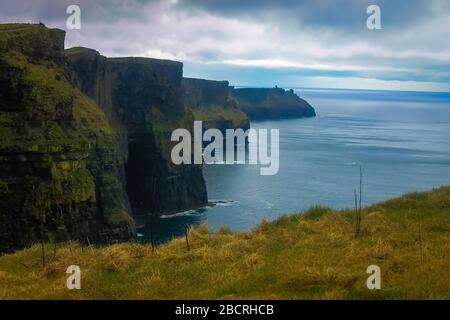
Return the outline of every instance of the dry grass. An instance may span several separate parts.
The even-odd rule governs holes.
[[[224,228],[217,233],[210,233],[205,225],[189,231],[190,250],[187,252],[184,237],[157,247],[153,253],[151,246],[133,243],[119,244],[104,248],[88,247],[82,251],[79,245],[60,244],[54,260],[52,244],[47,246],[47,265],[42,269],[40,245],[13,254],[0,257],[0,299],[244,299],[450,299],[450,187],[445,187],[426,193],[414,193],[363,209],[360,236],[354,237],[354,210],[335,211],[317,206],[300,215],[284,216],[273,222],[264,221],[252,231],[244,233],[233,233]],[[82,290],[67,290],[65,269],[72,264],[80,265],[82,272]],[[366,267],[373,264],[380,266],[382,274],[382,290],[368,290],[366,286]]]

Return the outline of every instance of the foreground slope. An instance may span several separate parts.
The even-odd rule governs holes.
[[[302,215],[285,216],[273,222],[264,221],[253,231],[235,234],[223,229],[216,233],[209,233],[204,225],[189,232],[189,251],[184,239],[177,239],[158,247],[153,253],[151,246],[131,243],[101,248],[89,247],[82,249],[76,244],[60,245],[55,253],[51,244],[46,246],[46,266],[42,266],[41,250],[39,246],[0,257],[0,299],[60,298],[65,299],[131,299],[175,299],[179,298],[200,299],[236,298],[301,299],[305,298],[322,299],[394,299],[450,299],[450,187],[444,187],[425,193],[413,193],[363,209],[362,232],[355,238],[354,210],[335,211],[319,207],[312,208]],[[82,271],[81,290],[67,290],[65,269],[72,264],[80,265]],[[374,264],[381,268],[382,290],[368,290],[366,268]]]

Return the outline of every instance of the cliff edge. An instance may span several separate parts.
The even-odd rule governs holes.
[[[267,119],[288,118],[311,117],[316,116],[314,108],[309,103],[302,99],[292,90],[283,90],[285,89],[274,87],[276,88],[231,88],[231,95],[237,102],[237,106],[248,115],[251,120],[260,120]]]

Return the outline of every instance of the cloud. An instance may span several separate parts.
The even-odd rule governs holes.
[[[382,15],[382,30],[370,31],[365,27],[366,8],[370,1],[362,0],[350,0],[332,1],[328,0],[308,1],[280,0],[276,1],[236,0],[96,0],[42,0],[28,1],[19,0],[0,4],[0,21],[42,21],[52,27],[65,28],[66,8],[69,4],[79,4],[82,11],[82,30],[67,30],[66,47],[79,45],[96,48],[103,54],[111,56],[144,56],[185,61],[189,75],[216,78],[234,71],[237,75],[231,74],[233,81],[241,83],[251,81],[241,74],[253,74],[255,81],[259,77],[269,81],[271,73],[278,83],[284,76],[287,83],[296,79],[328,77],[342,83],[344,78],[373,79],[388,82],[397,88],[400,82],[424,83],[433,84],[450,82],[450,3],[444,0],[418,1],[378,0]],[[366,82],[367,85],[380,85],[377,81]]]
[[[249,66],[253,67],[272,68],[285,68],[308,69],[318,70],[341,71],[376,71],[380,72],[389,71],[400,71],[407,72],[409,69],[400,69],[393,67],[373,67],[357,65],[343,65],[337,64],[315,63],[309,64],[286,60],[278,59],[260,59],[252,60],[238,59],[233,60],[225,60],[221,61],[221,63],[247,67]]]
[[[178,3],[179,7],[188,10],[198,10],[222,16],[246,18],[251,19],[275,19],[282,23],[288,21],[291,27],[296,25],[300,28],[307,26],[314,28],[321,28],[326,27],[336,29],[353,30],[358,29],[364,31],[366,18],[364,14],[369,5],[376,4],[383,8],[385,22],[394,27],[409,25],[413,19],[416,23],[423,20],[427,20],[437,12],[449,7],[444,1],[434,0],[427,1],[419,0],[411,0],[407,1],[399,0],[318,0],[314,1],[294,0],[283,0],[271,1],[249,0],[244,1],[238,0],[185,0]]]
[[[314,87],[323,86],[327,88],[348,88],[359,89],[376,88],[380,90],[392,90],[394,87],[396,90],[415,91],[439,91],[450,92],[450,84],[444,83],[431,82],[411,81],[385,80],[370,78],[344,78],[337,82],[335,78],[325,77],[315,77],[307,79],[310,86]]]

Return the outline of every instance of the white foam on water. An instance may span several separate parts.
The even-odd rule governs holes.
[[[198,209],[189,209],[191,210],[183,211],[178,213],[172,214],[162,215],[158,217],[160,218],[172,218],[184,216],[190,216],[195,215]]]
[[[161,218],[171,218],[187,216],[192,216],[196,215],[200,213],[200,210],[206,210],[211,207],[213,207],[211,205],[207,205],[199,208],[193,209],[192,209],[172,214],[162,215],[158,217]],[[213,203],[214,206],[229,206],[233,205],[234,201],[230,200],[211,200],[208,202]]]

